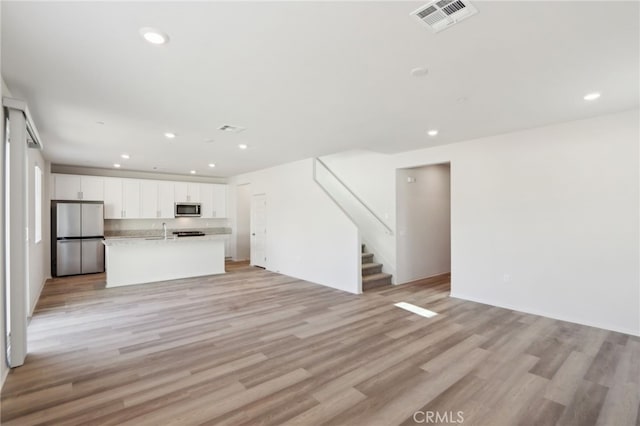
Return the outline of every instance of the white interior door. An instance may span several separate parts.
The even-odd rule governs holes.
[[[245,260],[250,259],[251,236],[251,221],[250,217],[251,205],[251,184],[237,185],[236,196],[236,208],[237,210],[235,252],[234,260]]]
[[[266,194],[261,194],[252,196],[251,203],[251,238],[250,263],[255,266],[266,267]]]

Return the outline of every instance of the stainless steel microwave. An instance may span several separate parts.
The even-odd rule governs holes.
[[[179,203],[175,203],[175,217],[201,217],[201,203],[193,203],[181,202]]]

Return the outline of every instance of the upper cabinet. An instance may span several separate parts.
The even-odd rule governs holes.
[[[227,194],[226,189],[226,185],[220,184],[200,184],[200,200],[202,211],[201,217],[206,218],[226,218],[226,198]]]
[[[214,210],[213,189],[213,184],[200,184],[199,189],[201,208],[201,217],[206,218],[214,218]]]
[[[174,182],[174,198],[175,202],[200,202],[200,188],[201,184],[196,183],[178,182]]]
[[[174,218],[174,203],[179,202],[199,202],[202,206],[202,218],[226,218],[227,184],[213,184],[105,177],[58,174],[52,174],[52,181],[53,199],[64,200],[80,200],[105,201],[105,219],[153,219],[157,218],[166,219]]]
[[[158,189],[158,181],[150,180],[144,180],[140,182],[141,206],[141,212],[140,217],[146,219],[158,218],[160,213],[159,212],[158,200],[159,196]]]
[[[70,175],[64,174],[53,174],[53,187],[54,193],[51,199],[62,200],[76,200],[99,201],[104,200],[104,178],[93,176]]]
[[[141,181],[136,179],[123,179],[123,218],[141,218]]]
[[[105,178],[104,189],[104,219],[121,219],[123,215],[122,180],[119,178]]]
[[[141,181],[136,179],[106,178],[104,183],[105,191],[104,204],[105,202],[104,215],[105,219],[141,218]]]
[[[148,219],[153,218],[161,218],[165,219],[174,218],[174,182],[150,180],[144,180],[140,182],[141,202],[141,213],[140,217]]]
[[[175,201],[174,196],[174,190],[175,182],[163,181],[158,181],[158,200],[159,218],[174,218],[175,216],[174,205]]]
[[[227,185],[221,184],[213,184],[213,198],[214,202],[213,211],[213,217],[220,218],[227,218]]]

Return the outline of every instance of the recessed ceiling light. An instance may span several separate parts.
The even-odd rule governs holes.
[[[413,68],[411,71],[411,75],[415,77],[423,77],[428,75],[428,69],[423,67],[416,67],[418,68]]]
[[[121,154],[121,158],[126,159],[130,159],[130,158],[129,154]]]
[[[112,167],[119,168],[122,166],[120,164],[116,163],[112,165],[114,166]]]
[[[438,135],[438,130],[434,129],[432,129],[427,132],[429,136],[432,136],[433,137]]]
[[[171,132],[168,132],[164,133],[164,136],[169,139],[174,139],[176,136],[176,134]]]
[[[214,168],[216,165],[214,163],[210,163],[207,165],[211,168]]]
[[[168,43],[169,39],[168,35],[157,29],[149,27],[144,27],[139,30],[139,32],[146,41],[152,44],[156,45],[160,45]]]
[[[191,170],[190,173],[192,174],[196,174],[196,170]]]
[[[584,100],[588,101],[592,101],[597,99],[600,98],[601,94],[598,92],[592,92],[594,93],[590,93],[584,96]]]
[[[244,150],[248,148],[248,145],[244,144],[239,144],[238,147],[239,149]]]

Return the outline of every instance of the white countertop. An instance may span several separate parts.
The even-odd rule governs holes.
[[[231,234],[208,234],[208,235],[193,237],[174,237],[173,235],[169,236],[165,239],[162,237],[106,237],[103,241],[103,245],[108,246],[135,245],[162,244],[172,244],[190,242],[222,240],[226,239]]]

